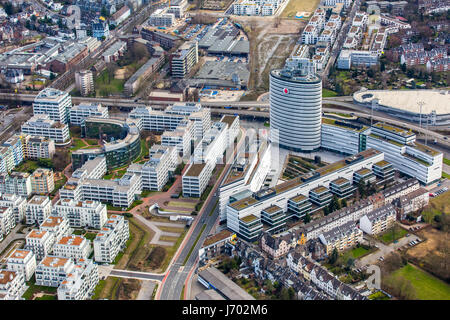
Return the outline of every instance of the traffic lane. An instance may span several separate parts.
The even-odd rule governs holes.
[[[155,275],[144,273],[137,272],[121,271],[116,270],[112,269],[109,275],[110,276],[126,277],[131,278],[141,278],[147,280],[154,280],[161,281],[164,277],[164,275]]]

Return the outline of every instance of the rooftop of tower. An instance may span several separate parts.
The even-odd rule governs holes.
[[[310,74],[302,75],[300,71],[292,69],[275,69],[270,72],[273,77],[286,81],[289,81],[299,83],[319,83],[322,81],[321,80],[318,76],[314,74]]]

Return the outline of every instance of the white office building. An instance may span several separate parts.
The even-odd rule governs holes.
[[[7,259],[7,269],[15,271],[23,274],[25,281],[29,281],[34,274],[36,267],[36,258],[34,253],[30,250],[20,249],[15,249],[12,253]]]
[[[161,146],[175,147],[179,155],[181,155],[184,157],[189,157],[191,152],[191,143],[194,138],[194,130],[195,130],[193,121],[185,119],[178,124],[175,130],[171,131],[166,131],[162,134],[161,139]]]
[[[35,136],[42,136],[53,140],[57,143],[67,142],[70,138],[69,128],[68,125],[51,119],[49,117],[47,114],[39,114],[35,115],[22,125],[21,129],[23,134],[27,134]]]
[[[108,108],[103,106],[99,103],[90,103],[92,104],[82,103],[84,104],[75,105],[70,108],[70,123],[73,125],[82,125],[85,119],[90,117],[105,118],[109,118]]]
[[[123,216],[115,215],[111,215],[107,222],[98,234],[94,240],[94,261],[102,263],[112,263],[119,252],[124,249],[126,242],[129,237],[129,227],[128,222]]]
[[[39,115],[44,114],[49,116],[49,119],[59,122],[63,124],[67,124],[69,120],[69,109],[72,105],[71,96],[66,92],[49,87],[42,90],[35,98],[33,105],[33,111],[34,115]]]
[[[153,145],[150,150],[149,153],[150,160],[143,164],[133,164],[128,167],[127,172],[139,175],[142,181],[142,189],[149,190],[160,191],[168,181],[169,177],[169,170],[173,170],[175,164],[176,150],[174,147],[170,147],[159,145]]]
[[[70,227],[77,228],[89,228],[100,229],[106,223],[107,217],[107,210],[106,205],[98,201],[84,200],[86,201],[78,201],[71,199],[60,199],[53,207],[53,214],[55,214],[64,217],[68,220]]]
[[[321,143],[322,148],[347,155],[355,154],[362,151],[361,141],[365,138],[364,133],[369,127],[340,120],[326,118],[322,118]]]
[[[204,163],[191,163],[186,171],[182,177],[182,187],[183,197],[192,197],[197,198],[201,197],[202,193],[206,188],[211,177],[215,164],[211,161]]]

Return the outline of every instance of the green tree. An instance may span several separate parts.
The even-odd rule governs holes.
[[[404,62],[402,65],[401,63],[401,68],[402,72],[406,72],[406,68],[407,70],[406,65]]]
[[[306,224],[310,222],[311,220],[311,216],[307,213],[303,218],[304,223]]]
[[[331,255],[329,259],[329,263],[333,265],[337,262],[338,258],[339,257],[338,252],[336,248],[334,248]]]
[[[340,205],[341,203],[341,208],[343,208],[347,207],[348,203],[347,205],[347,201],[345,198],[341,199]]]
[[[282,288],[279,295],[279,299],[282,300],[290,300],[290,298],[289,293],[287,288],[283,287]]]
[[[333,195],[333,197],[330,203],[329,202],[328,210],[329,208],[329,213],[331,213],[335,211],[340,209],[340,205],[338,197],[335,195]]]
[[[291,287],[290,286],[288,290],[289,300],[296,300],[296,294],[295,290]]]

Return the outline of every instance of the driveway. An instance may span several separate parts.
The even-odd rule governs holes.
[[[411,233],[409,236],[399,239],[397,243],[392,243],[388,245],[383,244],[382,242],[378,241],[373,238],[369,241],[373,242],[371,243],[375,242],[375,245],[379,250],[360,259],[355,262],[355,266],[358,268],[368,265],[377,263],[379,258],[382,256],[385,257],[402,246],[407,245],[411,241],[415,240],[419,237]],[[363,237],[366,239],[366,236]]]

